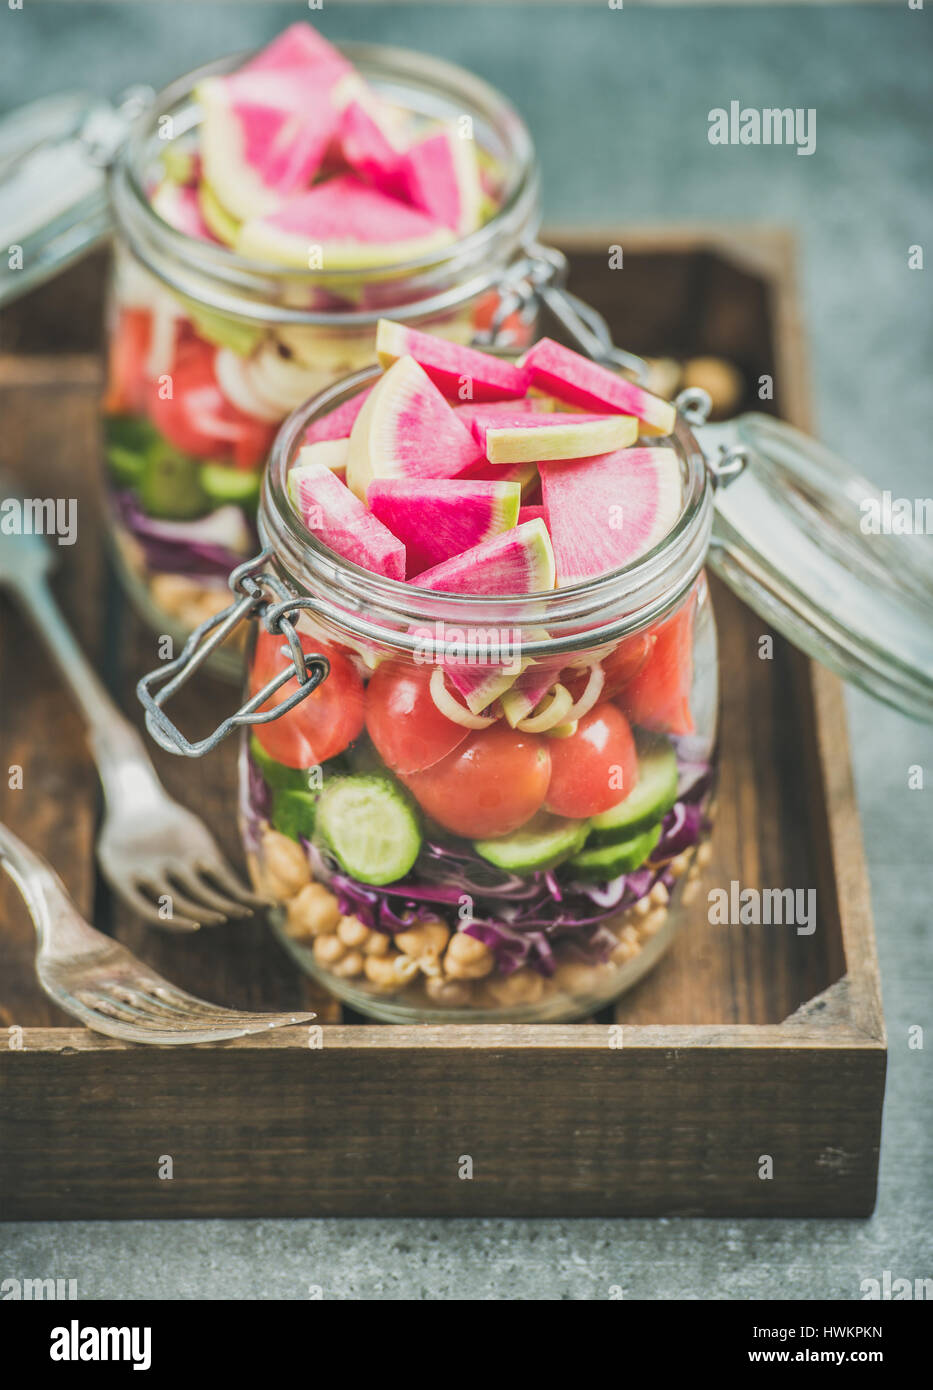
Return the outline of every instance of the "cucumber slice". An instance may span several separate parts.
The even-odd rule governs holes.
[[[208,500],[199,480],[197,462],[166,446],[152,450],[145,460],[137,488],[140,505],[152,517],[180,520],[194,519],[208,510]]]
[[[301,769],[294,769],[278,762],[265,751],[254,733],[250,740],[250,755],[267,785],[274,790],[290,789],[308,791],[308,781],[307,772]]]
[[[579,878],[594,881],[610,881],[625,873],[632,872],[643,864],[661,838],[661,825],[657,824],[629,839],[610,845],[585,849],[570,860],[569,867]]]
[[[258,502],[261,488],[261,472],[234,468],[215,463],[204,463],[199,470],[199,481],[203,490],[212,501],[221,504],[233,503],[254,508]]]
[[[102,422],[102,432],[107,447],[117,447],[141,456],[146,454],[155,445],[161,443],[161,437],[147,419],[140,416],[126,415],[104,415]]]
[[[316,814],[316,835],[333,854],[347,874],[362,882],[378,886],[397,881],[411,869],[421,849],[421,835],[417,817],[407,796],[392,779],[377,775],[353,775],[338,778],[326,785],[318,802]]]
[[[495,839],[474,841],[473,846],[477,853],[493,865],[509,872],[521,874],[552,867],[581,849],[587,836],[589,822],[558,817],[542,811],[524,826],[510,835]]]
[[[286,788],[276,792],[274,797],[271,818],[273,828],[295,840],[311,838],[315,825],[317,803],[322,793],[315,791]]]
[[[144,456],[129,449],[114,445],[107,449],[106,456],[110,471],[115,481],[122,486],[133,487],[138,483],[145,466],[145,460]]]
[[[678,766],[673,747],[666,738],[639,735],[637,740],[639,777],[636,786],[624,800],[609,810],[592,818],[591,846],[614,844],[628,839],[660,821],[676,800],[678,784]]]

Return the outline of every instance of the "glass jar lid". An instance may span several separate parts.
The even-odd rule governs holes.
[[[731,459],[718,488],[709,560],[712,568],[748,605],[798,647],[845,679],[912,717],[933,722],[933,498],[900,498],[879,490],[815,440],[770,416],[748,414],[722,425],[704,425],[696,431],[715,478],[719,459]]]

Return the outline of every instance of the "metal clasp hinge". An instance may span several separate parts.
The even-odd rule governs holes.
[[[268,723],[281,717],[310,695],[330,673],[329,661],[321,654],[305,652],[288,614],[314,605],[311,600],[296,597],[274,576],[263,569],[273,552],[268,548],[232,571],[227,582],[237,598],[226,609],[202,623],[190,634],[179,656],[144,675],[136,686],[137,695],[146,712],[146,726],[153,739],[166,751],[186,757],[200,757],[213,749],[236,728],[247,724]],[[163,705],[193,676],[218,646],[231,634],[241,621],[259,618],[270,633],[281,633],[287,644],[280,649],[283,655],[292,658],[287,666],[204,738],[194,743],[187,739],[164,711]],[[283,685],[294,677],[299,687],[271,710],[260,712],[260,707]]]

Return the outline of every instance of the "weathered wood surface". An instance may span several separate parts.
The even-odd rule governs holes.
[[[324,1049],[309,1049],[304,1030],[173,1053],[127,1047],[72,1027],[34,985],[32,928],[13,888],[0,878],[0,1026],[23,1025],[25,1052],[0,1048],[0,1217],[347,1213],[550,1214],[864,1214],[873,1203],[884,1072],[884,1046],[869,902],[838,682],[776,640],[773,662],[756,659],[762,623],[718,585],[713,587],[723,654],[723,756],[714,852],[705,883],[818,888],[818,932],[710,926],[702,893],[666,960],[616,1008],[624,1046],[613,1048],[605,1025],[433,1029],[330,1024],[340,1013],[295,973],[260,923],[238,923],[184,939],[146,930],[114,903],[93,872],[93,838],[100,797],[78,716],[28,624],[0,597],[0,767],[23,766],[22,791],[0,778],[0,817],[53,861],[84,910],[179,984],[228,1005],[318,1008],[326,1022]],[[83,643],[137,723],[133,684],[155,659],[154,640],[112,586],[98,506],[99,259],[11,309],[0,323],[0,463],[28,494],[78,497],[79,543],[60,549],[56,590]],[[605,310],[618,342],[655,355],[720,354],[738,363],[748,383],[771,372],[781,413],[805,425],[808,399],[787,238],[781,234],[667,232],[622,236],[608,231],[561,241],[573,252],[571,286]],[[203,813],[236,860],[234,749],[229,746],[198,767],[152,749],[168,789]],[[192,728],[236,697],[230,686],[209,681],[177,703]],[[617,240],[625,245],[625,271],[608,273],[605,248]],[[176,1156],[176,1179],[158,1183],[154,1167],[161,1152]],[[769,1152],[782,1181],[760,1182],[755,1162]],[[457,1180],[457,1159],[474,1156],[474,1181]],[[418,1182],[411,1182],[413,1141],[418,1147]]]

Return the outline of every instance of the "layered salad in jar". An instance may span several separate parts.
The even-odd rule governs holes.
[[[194,128],[165,141],[162,156],[142,177],[152,214],[180,234],[173,253],[186,265],[186,294],[144,265],[132,246],[118,240],[110,316],[109,365],[104,424],[107,469],[121,569],[144,608],[188,630],[226,605],[226,574],[255,548],[255,519],[261,471],[278,425],[290,411],[334,380],[372,361],[372,324],[356,328],[348,316],[413,301],[420,294],[404,267],[440,261],[495,214],[500,205],[503,177],[499,159],[483,147],[471,126],[406,110],[376,91],[341,53],[307,24],[298,22],[235,71],[204,78],[193,91],[201,115]],[[217,266],[190,253],[204,247],[270,273],[277,303],[320,316],[315,324],[264,319],[261,298],[253,313],[224,312],[196,293],[198,265],[211,277]],[[499,299],[493,291],[431,318],[433,330],[466,343],[489,324]],[[514,316],[517,343],[527,328]]]
[[[539,604],[541,628],[525,622],[522,638],[479,661],[433,630],[423,648],[367,644],[315,621],[313,606],[297,620],[303,650],[326,656],[330,673],[304,701],[275,721],[256,725],[244,745],[241,818],[253,880],[275,904],[278,930],[300,962],[344,999],[380,1018],[535,1019],[579,1016],[615,996],[659,951],[672,898],[696,870],[695,853],[707,830],[716,703],[714,635],[702,572],[651,625],[612,641],[588,639],[586,627],[549,652],[546,601]],[[681,458],[667,439],[676,424],[674,406],[547,338],[512,362],[383,319],[376,338],[382,376],[310,424],[290,463],[286,491],[310,544],[408,589],[412,614],[426,598],[514,596],[519,607],[618,572],[662,545],[684,509]],[[250,666],[249,689],[255,695],[291,661],[282,637],[260,628]],[[268,709],[298,688],[294,678],[274,695]]]

